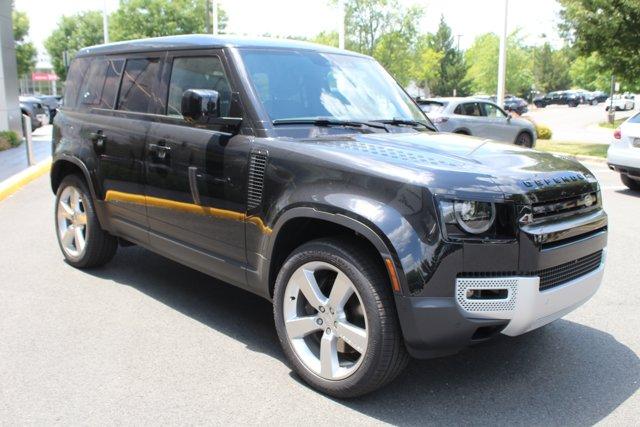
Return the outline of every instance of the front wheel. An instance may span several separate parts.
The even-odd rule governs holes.
[[[640,191],[640,182],[631,178],[627,175],[623,174],[621,174],[621,180],[624,185],[630,189],[636,191]]]
[[[335,397],[346,398],[363,395],[381,387],[395,378],[406,365],[409,356],[404,346],[388,279],[384,269],[375,263],[367,250],[345,239],[334,238],[311,241],[296,249],[285,262],[277,278],[274,291],[274,315],[277,332],[285,354],[296,373],[306,382],[322,392]]]
[[[533,143],[531,135],[527,132],[522,132],[517,136],[515,144],[523,147],[530,148],[532,147]]]
[[[99,223],[89,191],[83,179],[77,175],[68,175],[62,181],[57,191],[56,200],[55,219],[56,233],[59,245],[67,262],[77,268],[87,268],[101,266],[113,258],[117,249],[118,243],[116,238],[102,229]]]

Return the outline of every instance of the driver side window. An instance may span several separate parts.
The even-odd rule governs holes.
[[[185,91],[189,89],[202,89],[215,90],[219,93],[220,105],[220,116],[229,116],[231,97],[231,90],[220,59],[215,56],[209,56],[205,57],[178,57],[174,58],[172,68],[169,89],[167,115],[177,117],[182,117],[181,108],[182,97]]]

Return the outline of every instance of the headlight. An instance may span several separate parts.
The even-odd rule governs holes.
[[[487,232],[492,226],[496,219],[496,208],[494,203],[478,201],[451,201],[443,200],[439,202],[444,224],[448,224],[455,225],[466,232],[472,234],[477,235]]]

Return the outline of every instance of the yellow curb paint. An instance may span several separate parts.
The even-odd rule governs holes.
[[[8,197],[30,182],[49,172],[51,168],[51,159],[48,159],[33,166],[15,175],[0,183],[0,201],[1,201]]]

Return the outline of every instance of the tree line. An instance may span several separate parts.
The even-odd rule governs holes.
[[[637,54],[640,44],[636,29],[640,21],[640,2],[611,2],[607,0],[558,0],[562,6],[560,30],[566,41],[565,46],[557,49],[547,42],[534,46],[527,45],[520,30],[510,33],[507,43],[507,92],[526,97],[533,91],[546,92],[577,87],[589,90],[609,90],[612,73],[616,75],[625,91],[640,92],[640,58]],[[494,94],[497,86],[499,38],[494,32],[478,35],[466,51],[460,50],[451,29],[442,16],[436,32],[423,34],[418,26],[426,11],[418,6],[404,7],[396,0],[345,0],[346,49],[375,57],[403,86],[413,83],[433,96],[463,96],[480,93]],[[206,0],[121,0],[118,9],[109,16],[110,41],[117,41],[177,34],[203,33],[211,24],[210,2]],[[102,43],[102,14],[98,11],[88,11],[60,18],[56,29],[45,42],[45,47],[51,57],[54,70],[64,81],[66,76],[65,51],[70,58],[81,48]],[[29,24],[25,13],[14,11],[14,32],[18,53],[19,71],[21,75],[31,71],[35,63],[35,48],[26,40]],[[338,46],[338,32],[321,32],[309,41]],[[223,33],[228,19],[225,11],[219,6],[219,28]]]

